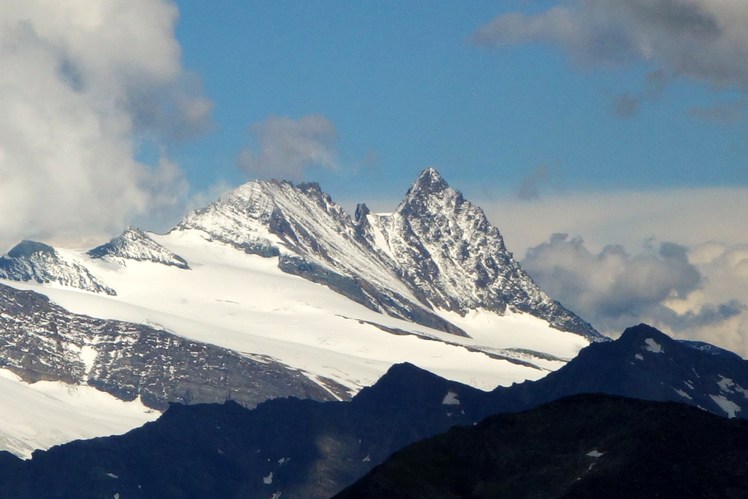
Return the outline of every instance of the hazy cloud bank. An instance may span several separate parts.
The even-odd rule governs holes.
[[[183,201],[189,187],[181,170],[163,154],[153,166],[137,160],[142,145],[163,151],[163,143],[202,132],[209,122],[211,103],[201,95],[199,85],[181,66],[180,49],[173,33],[178,11],[171,2],[159,0],[119,0],[48,2],[33,0],[6,1],[0,23],[0,114],[0,209],[5,215],[0,222],[1,243],[6,247],[21,238],[58,239],[97,236],[119,230],[133,217],[169,208]]]
[[[734,187],[705,187],[636,191],[546,193],[531,203],[521,202],[512,197],[490,199],[466,192],[467,197],[482,207],[494,225],[500,228],[510,250],[522,258],[528,249],[545,242],[552,233],[566,233],[583,236],[587,247],[597,253],[605,246],[612,243],[621,244],[630,252],[637,252],[643,241],[652,238],[662,241],[673,241],[692,248],[709,240],[731,245],[748,243],[745,222],[748,218],[748,188]]]
[[[651,323],[678,337],[703,340],[731,349],[748,358],[748,247],[748,234],[744,228],[748,216],[748,188],[733,187],[585,193],[547,194],[529,204],[513,198],[475,200],[483,207],[493,224],[500,228],[508,247],[539,282],[554,297],[607,333],[620,334],[622,328],[642,321]],[[561,277],[557,282],[540,282],[540,273],[547,277],[555,273]],[[549,234],[562,232],[573,236],[549,238]],[[676,245],[664,244],[655,241],[675,241]],[[665,271],[674,275],[663,276]]]

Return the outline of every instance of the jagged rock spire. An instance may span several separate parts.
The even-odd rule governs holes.
[[[442,191],[450,187],[448,184],[435,168],[429,167],[422,171],[418,178],[408,192],[409,194],[414,195],[417,193],[434,193]]]

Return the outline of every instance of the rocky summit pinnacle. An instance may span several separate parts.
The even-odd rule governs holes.
[[[435,168],[429,167],[422,171],[418,178],[409,191],[408,194],[425,193],[436,193],[448,188],[448,184]]]
[[[394,259],[401,275],[421,301],[440,309],[465,314],[471,310],[484,309],[503,315],[508,312],[525,312],[545,320],[558,329],[583,335],[590,339],[601,339],[590,325],[549,297],[534,283],[506,248],[499,230],[490,223],[482,210],[465,199],[460,192],[450,187],[436,170],[429,168],[423,171],[392,215],[370,216],[370,222],[383,236],[379,238],[372,238],[382,250]]]

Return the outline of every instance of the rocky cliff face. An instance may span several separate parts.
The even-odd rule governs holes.
[[[169,402],[194,403],[233,400],[250,407],[271,397],[292,396],[325,400],[348,396],[345,390],[331,382],[325,385],[314,382],[302,372],[268,358],[252,358],[220,347],[191,341],[144,325],[97,319],[68,312],[37,293],[17,290],[0,284],[0,367],[11,370],[27,382],[43,380],[60,381],[70,384],[88,384],[124,400],[132,400],[139,396],[145,404],[156,409],[165,409]]]
[[[104,293],[110,295],[116,295],[116,291],[108,287],[97,278],[81,263],[62,255],[52,247],[39,242],[24,240],[14,247],[4,256],[0,258],[0,278],[16,281],[34,281],[40,283],[54,283],[97,293]]]

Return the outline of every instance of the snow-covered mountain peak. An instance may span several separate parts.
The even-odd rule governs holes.
[[[180,231],[197,230],[210,239],[228,244],[247,253],[268,257],[278,257],[278,267],[283,271],[326,286],[362,305],[376,311],[448,332],[464,335],[463,331],[432,312],[427,304],[419,300],[408,283],[402,281],[394,262],[362,235],[348,214],[314,183],[304,183],[297,185],[287,181],[251,181],[231,191],[204,209],[197,210],[186,217],[175,229]]]
[[[435,168],[429,167],[422,171],[418,178],[408,192],[408,196],[413,196],[437,193],[449,188],[448,184]]]
[[[311,388],[339,398],[354,393],[397,362],[407,361],[484,389],[541,376],[560,367],[598,336],[590,326],[540,291],[505,249],[501,236],[479,208],[467,201],[432,168],[423,172],[394,213],[376,214],[360,204],[353,218],[315,183],[294,184],[286,181],[253,181],[237,187],[210,204],[189,214],[170,233],[159,235],[132,228],[91,251],[66,250],[26,240],[0,259],[0,279],[28,282],[11,287],[43,292],[51,301],[29,310],[30,296],[5,292],[14,299],[0,300],[0,342],[13,338],[16,374],[25,369],[23,379],[62,379],[75,384],[87,383],[125,400],[158,395],[159,405],[176,399],[196,403],[204,392],[214,400],[237,399],[233,384],[260,388],[252,400],[285,395],[309,396]],[[57,376],[58,366],[68,366],[67,378]],[[302,391],[288,392],[289,382]],[[72,315],[50,305],[68,308]]]
[[[34,241],[24,240],[13,248],[4,256],[0,258],[0,278],[16,281],[26,282],[33,281],[39,283],[54,283],[68,287],[76,288],[97,293],[104,293],[110,295],[116,295],[115,291],[107,286],[96,277],[80,262],[75,258],[66,254],[62,254],[49,245]]]
[[[121,235],[112,239],[107,243],[92,249],[87,254],[93,258],[96,258],[122,262],[126,260],[147,261],[189,270],[187,262],[181,257],[157,243],[143,231],[137,228],[129,227]]]
[[[392,215],[372,215],[365,205],[359,205],[353,219],[315,183],[294,184],[287,181],[252,181],[232,190],[207,207],[190,213],[175,230],[198,230],[207,238],[229,244],[247,253],[278,258],[281,270],[327,286],[369,308],[443,330],[464,334],[449,321],[437,318],[441,311],[463,315],[469,311],[483,309],[503,315],[507,312],[526,312],[549,321],[556,328],[592,337],[599,337],[592,327],[552,300],[535,285],[507,250],[498,229],[491,225],[482,210],[465,199],[460,192],[452,188],[434,168],[427,168],[420,175]]]
[[[418,290],[422,299],[436,308],[464,315],[470,310],[485,309],[502,315],[508,312],[526,312],[546,320],[558,329],[578,333],[593,339],[601,339],[591,326],[547,296],[522,269],[505,246],[499,230],[491,224],[481,209],[465,199],[460,192],[450,187],[434,169],[430,168],[423,172],[392,215],[367,215],[369,222],[377,228],[370,233],[383,235],[372,239],[395,260],[404,278]]]

